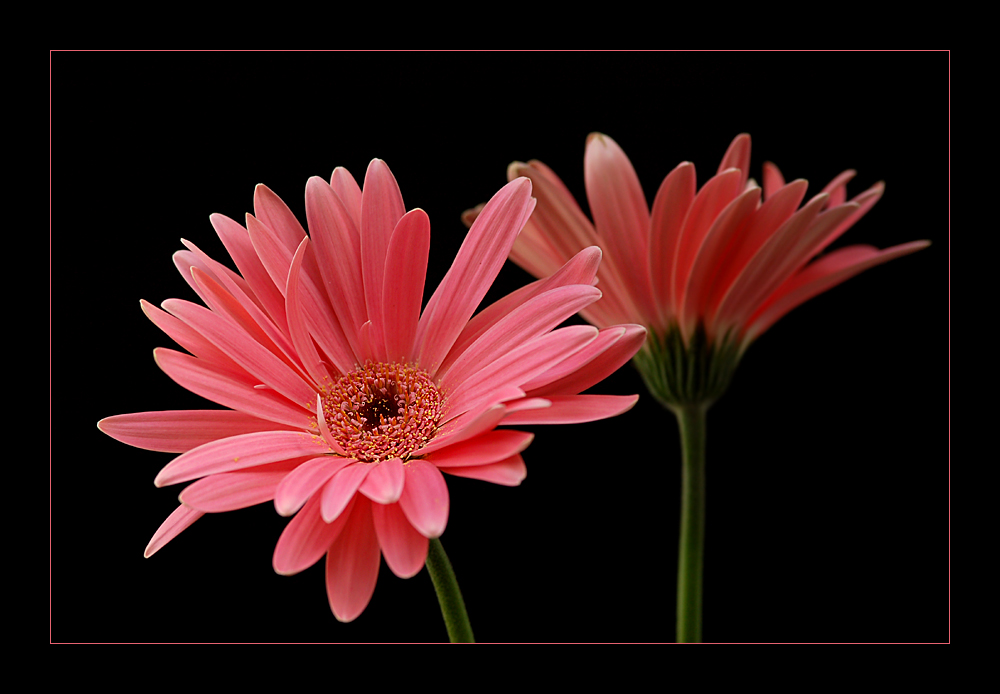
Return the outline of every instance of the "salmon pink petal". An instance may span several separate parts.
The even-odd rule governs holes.
[[[831,195],[828,202],[828,207],[835,207],[843,204],[846,200],[846,184],[857,175],[855,170],[850,169],[843,172],[832,180],[821,192]]]
[[[508,430],[494,430],[475,438],[427,455],[423,460],[440,468],[480,465],[496,462],[521,452],[528,447],[535,436],[531,433]]]
[[[144,557],[149,558],[204,514],[204,513],[182,504],[167,517],[154,534],[144,551]]]
[[[455,343],[439,370],[443,374],[465,352],[468,347],[499,321],[531,299],[545,292],[565,286],[582,284],[591,285],[595,284],[598,267],[601,259],[600,247],[592,246],[579,252],[554,274],[518,289],[492,304],[475,315],[468,323]]]
[[[450,467],[442,470],[451,475],[484,481],[505,486],[517,486],[525,479],[527,472],[523,459],[519,454],[508,459],[487,465],[468,467]]]
[[[751,139],[749,134],[743,133],[734,138],[723,158],[717,171],[720,174],[729,169],[734,168],[740,170],[741,177],[738,189],[740,192],[746,187],[749,171],[751,148]]]
[[[301,457],[317,455],[329,450],[327,444],[318,436],[302,432],[280,431],[270,431],[237,435],[204,444],[177,457],[161,470],[154,482],[159,487],[178,483],[221,472],[226,472]]]
[[[518,387],[577,352],[598,336],[598,330],[589,326],[569,326],[534,339],[515,348],[455,386],[456,395],[448,401],[449,411],[460,412],[490,398],[489,394],[499,389],[512,386]]]
[[[253,376],[293,402],[305,407],[311,405],[315,391],[303,378],[266,348],[254,340],[230,320],[207,309],[186,301],[168,300],[163,303],[165,309],[197,331]]]
[[[672,270],[687,213],[696,196],[696,175],[694,165],[689,162],[681,162],[663,181],[654,199],[651,216],[651,234],[649,262],[655,300],[657,304],[660,323],[665,326],[673,316]]]
[[[198,358],[202,362],[230,372],[245,373],[240,366],[199,333],[177,318],[144,300],[140,300],[141,309],[152,322],[179,345]]]
[[[739,236],[749,223],[760,202],[760,188],[752,186],[734,200],[719,214],[706,234],[693,262],[685,289],[678,297],[683,297],[683,303],[679,308],[677,319],[686,340],[690,341],[698,321],[704,316],[713,286],[720,267],[720,261],[733,239]]]
[[[321,517],[319,495],[314,495],[287,525],[278,540],[273,557],[273,569],[280,575],[294,575],[312,566],[325,554],[344,529],[350,516],[353,500],[345,511],[332,523],[326,523]]]
[[[384,161],[374,158],[369,164],[362,191],[361,230],[361,251],[364,292],[369,318],[372,322],[372,343],[380,358],[384,358],[384,337],[382,311],[383,302],[382,298],[386,256],[392,234],[397,224],[405,213],[405,206],[397,183]]]
[[[505,400],[511,400],[523,397],[524,393],[519,388],[509,387],[495,393],[491,398],[482,401],[474,408],[446,422],[432,440],[422,447],[414,451],[414,455],[425,455],[462,441],[470,439],[497,426],[505,415],[506,407],[501,403]]]
[[[336,618],[343,623],[353,621],[362,613],[372,597],[377,580],[380,563],[380,550],[371,511],[371,502],[364,497],[358,497],[344,530],[332,544],[327,554],[326,567],[326,584],[330,606]]]
[[[785,186],[785,181],[783,176],[777,166],[770,162],[764,162],[762,169],[763,172],[762,177],[763,191],[765,200],[770,198],[773,194]]]
[[[741,191],[741,172],[736,169],[729,169],[715,176],[704,185],[689,208],[678,243],[674,257],[672,274],[673,282],[671,295],[675,314],[679,313],[684,303],[684,294],[692,267],[705,239],[717,217],[737,196]]]
[[[711,323],[719,305],[740,275],[764,245],[789,219],[795,212],[804,197],[808,184],[805,180],[799,179],[771,193],[754,214],[745,228],[737,235],[732,238],[730,244],[718,258],[718,267],[715,280],[707,290],[705,314],[705,323]]]
[[[627,281],[633,301],[644,316],[654,317],[656,313],[648,269],[648,257],[650,245],[650,213],[643,191],[631,163],[616,142],[606,135],[592,133],[587,139],[584,167],[585,182],[588,199],[602,245]]]
[[[294,460],[260,466],[255,468],[211,475],[192,483],[181,492],[180,500],[183,504],[204,512],[225,512],[244,508],[272,500],[279,483],[302,461]]]
[[[523,410],[509,414],[503,420],[504,425],[567,424],[590,422],[616,416],[630,410],[638,400],[638,395],[625,396],[603,395],[546,396],[551,405],[547,408]]]
[[[497,275],[518,233],[523,227],[534,205],[531,195],[531,184],[526,178],[520,178],[504,186],[487,204],[472,226],[453,263],[422,313],[415,342],[419,363],[433,375],[462,331]]]
[[[371,470],[376,465],[365,463],[354,463],[346,466],[333,475],[323,488],[321,495],[321,513],[325,522],[332,522],[340,515],[347,506],[348,502],[352,499]]]
[[[444,531],[447,523],[449,510],[449,496],[446,484],[437,467],[423,460],[416,459],[410,461],[405,465],[406,477],[404,487],[398,503],[410,524],[421,534],[429,538],[439,537]]]
[[[417,574],[425,564],[429,542],[427,538],[416,531],[406,518],[399,505],[395,503],[385,505],[378,503],[372,504],[374,524],[380,547],[387,564],[396,576],[403,578],[409,578]]]
[[[426,213],[418,208],[404,214],[395,227],[386,253],[384,283],[382,294],[383,304],[382,311],[386,354],[389,361],[410,361],[421,308],[430,242],[430,222]]]
[[[453,362],[447,371],[439,372],[438,378],[442,389],[449,390],[463,382],[484,364],[489,364],[515,347],[548,332],[586,306],[600,298],[602,292],[589,285],[572,285],[557,288],[536,296],[510,312],[467,348],[465,352]]]
[[[295,513],[314,495],[323,487],[332,476],[343,468],[355,462],[347,458],[332,456],[324,456],[311,459],[299,465],[282,479],[275,490],[274,501],[276,511],[282,516],[289,516]]]
[[[779,319],[802,303],[832,288],[838,284],[870,268],[927,247],[929,241],[915,241],[879,251],[871,246],[851,246],[837,250],[816,261],[784,283],[754,315],[749,322],[748,336],[752,339],[757,338]]]
[[[302,429],[310,427],[306,409],[295,405],[285,398],[272,391],[257,389],[244,378],[206,363],[199,359],[173,350],[159,348],[153,351],[156,364],[172,379],[186,389],[221,405],[235,409],[256,417]]]
[[[306,186],[306,213],[328,297],[355,354],[359,356],[358,341],[358,330],[368,319],[362,281],[360,233],[354,220],[342,201],[326,182],[318,177],[311,177]]]
[[[98,422],[98,426],[104,433],[124,443],[148,450],[176,453],[182,453],[214,440],[252,432],[282,430],[289,427],[247,414],[230,410],[181,410],[145,412],[119,415],[106,418]]]
[[[539,202],[525,230],[517,239],[512,249],[512,259],[521,252],[531,255],[538,255],[544,258],[543,264],[553,267],[540,275],[549,275],[584,248],[597,245],[599,240],[595,230],[563,183],[541,162],[533,161],[527,164],[515,162],[508,166],[507,174],[509,182],[523,176],[531,181],[532,193]]]
[[[255,217],[274,233],[277,239],[289,252],[293,252],[299,245],[306,235],[304,229],[284,202],[264,184],[258,184],[254,191],[254,209]]]
[[[402,492],[405,479],[405,473],[402,461],[398,457],[375,464],[360,486],[359,491],[378,505],[393,504],[398,500]]]
[[[605,329],[589,344],[566,359],[523,385],[527,395],[534,397],[540,396],[547,398],[551,395],[574,395],[598,383],[627,363],[638,351],[646,340],[647,332],[644,327],[637,325],[624,325]]]
[[[303,238],[294,255],[290,266],[285,294],[290,338],[305,370],[317,388],[330,380],[330,376],[306,326],[299,296],[301,267],[309,242],[308,236]]]
[[[353,368],[355,361],[345,334],[328,303],[324,292],[319,289],[315,280],[309,273],[303,273],[301,281],[301,304],[309,332],[323,351],[341,373],[345,373]],[[248,230],[252,241],[274,281],[283,291],[287,285],[287,278],[293,254],[276,240],[273,233],[252,217],[247,215]]]
[[[271,279],[254,248],[247,229],[234,220],[219,214],[212,214],[209,219],[251,291],[250,295],[281,329],[285,327],[284,301],[281,292]]]
[[[336,167],[331,175],[330,186],[340,200],[353,221],[355,230],[360,230],[361,226],[362,191],[356,180],[345,167]]]

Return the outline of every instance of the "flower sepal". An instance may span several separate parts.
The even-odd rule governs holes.
[[[648,389],[664,407],[674,411],[678,408],[693,405],[709,406],[719,398],[727,389],[744,350],[743,341],[730,334],[709,341],[703,324],[699,323],[689,341],[685,341],[680,327],[672,323],[662,335],[651,330],[643,347],[633,359]]]

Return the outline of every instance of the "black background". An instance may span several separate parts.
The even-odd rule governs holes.
[[[61,642],[298,642],[441,641],[447,638],[427,572],[401,581],[383,565],[371,604],[355,623],[339,624],[327,606],[322,563],[294,577],[277,576],[270,567],[274,545],[285,524],[270,504],[203,518],[149,560],[141,555],[157,525],[176,507],[177,488],[155,489],[152,478],[174,456],[126,447],[97,431],[98,418],[135,411],[215,407],[175,385],[152,361],[152,348],[173,345],[139,310],[139,299],[195,298],[170,260],[186,237],[218,260],[229,260],[207,219],[215,211],[242,221],[257,183],[265,182],[303,219],[306,179],[345,165],[360,181],[371,157],[385,159],[399,183],[407,208],[424,207],[433,222],[428,295],[443,275],[466,233],[458,215],[502,187],[510,160],[542,159],[560,174],[586,210],[582,165],[586,134],[598,130],[615,138],[632,160],[650,202],[662,178],[681,160],[695,161],[700,185],[713,173],[733,136],[752,133],[752,177],[768,159],[789,178],[808,178],[813,194],[844,168],[858,169],[849,196],[885,179],[886,196],[836,244],[868,243],[881,247],[931,238],[932,248],[871,270],[790,313],[750,348],[728,393],[709,412],[708,501],[704,634],[708,641],[945,641],[949,639],[949,199],[948,54],[879,52],[399,53],[57,53],[51,60],[51,640]],[[541,427],[525,454],[529,477],[516,489],[448,476],[452,509],[443,541],[455,567],[478,641],[656,642],[673,640],[680,448],[674,419],[645,394],[633,411],[613,420],[573,426]],[[593,392],[644,393],[639,375],[628,365]],[[507,262],[487,302],[530,281],[525,272]]]

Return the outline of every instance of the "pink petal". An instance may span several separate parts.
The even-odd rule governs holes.
[[[588,199],[601,244],[621,272],[632,299],[643,316],[652,321],[657,315],[649,276],[650,226],[650,213],[641,185],[627,156],[613,139],[599,133],[591,133],[587,139],[584,165],[585,183]]]
[[[688,211],[675,254],[672,274],[673,282],[671,295],[675,314],[679,314],[684,302],[684,294],[693,264],[704,241],[717,217],[742,191],[740,186],[741,172],[735,169],[730,169],[717,175],[708,181],[699,192]]]
[[[751,148],[751,139],[749,134],[743,133],[734,138],[723,158],[717,171],[720,174],[728,169],[733,168],[737,169],[741,171],[741,178],[738,190],[742,191],[746,186],[749,171]]]
[[[210,442],[180,455],[165,466],[153,482],[159,487],[186,481],[212,474],[237,470],[300,457],[319,455],[328,451],[328,447],[321,437],[303,432],[279,431],[271,431],[244,434]]]
[[[549,408],[524,410],[509,414],[503,421],[504,425],[563,424],[571,424],[589,422],[616,416],[630,410],[638,400],[638,395],[623,396],[607,395],[564,395],[562,396],[546,396],[551,403]]]
[[[291,341],[304,369],[317,387],[328,382],[331,376],[326,369],[309,332],[304,319],[304,310],[300,302],[300,288],[301,266],[309,244],[309,237],[304,237],[296,250],[289,268],[288,278],[285,292],[287,316]]]
[[[749,223],[760,202],[761,189],[755,186],[746,190],[721,211],[706,234],[703,242],[693,262],[686,286],[681,295],[684,302],[677,316],[685,341],[690,340],[696,328],[698,321],[703,319],[712,290],[721,265],[721,260],[732,240],[740,235]]]
[[[179,345],[195,356],[203,363],[209,364],[227,371],[244,373],[243,369],[224,353],[200,334],[182,321],[159,308],[150,304],[144,300],[140,300],[140,305],[144,313],[154,324],[175,341]]]
[[[372,504],[374,524],[380,547],[387,564],[396,576],[406,579],[417,574],[425,564],[428,550],[428,539],[415,530],[406,518],[399,505],[395,503],[386,505],[376,503]]]
[[[530,181],[522,178],[507,184],[486,205],[467,235],[452,265],[426,306],[420,320],[415,341],[419,364],[433,375],[492,284],[510,250],[514,240],[533,209]]]
[[[405,480],[405,473],[402,461],[397,458],[384,461],[373,465],[367,476],[359,487],[360,492],[379,505],[393,504],[400,498]]]
[[[833,179],[828,185],[823,188],[822,193],[828,193],[830,196],[827,207],[835,207],[843,204],[846,200],[846,183],[855,177],[857,171],[853,170],[846,170]]]
[[[382,313],[386,354],[389,361],[407,362],[413,358],[413,347],[422,303],[430,240],[430,222],[426,213],[419,208],[406,213],[398,222],[392,234],[385,258],[384,286],[382,292],[383,308]]]
[[[462,441],[470,439],[496,427],[506,414],[506,408],[502,403],[506,400],[511,400],[523,397],[524,393],[519,388],[511,387],[500,390],[490,398],[482,401],[474,408],[448,421],[440,427],[435,437],[424,446],[413,453],[413,455],[424,455]]]
[[[785,181],[783,176],[777,166],[770,162],[764,162],[763,167],[762,181],[765,200],[769,199],[772,195],[785,186]]]
[[[302,509],[286,526],[276,545],[273,557],[273,568],[280,575],[292,575],[311,567],[325,554],[344,529],[350,516],[351,506],[332,523],[323,522],[320,512],[320,499],[318,495],[313,495]]]
[[[345,209],[353,221],[355,230],[360,230],[361,226],[362,192],[355,179],[345,167],[336,167],[331,175],[330,186],[334,192],[342,202]]]
[[[449,504],[449,496],[447,486],[437,467],[423,460],[414,459],[405,464],[406,478],[402,494],[399,499],[399,506],[412,526],[425,537],[432,538],[439,537],[444,531],[448,520]]]
[[[552,395],[574,395],[598,383],[627,363],[642,346],[648,333],[644,327],[637,325],[626,325],[603,329],[595,340],[557,365],[524,384],[526,394],[533,397],[548,397]]]
[[[344,530],[328,550],[326,564],[326,584],[330,606],[336,618],[342,622],[351,622],[361,614],[371,599],[377,580],[380,563],[380,550],[371,511],[371,502],[363,496],[359,496]]]
[[[353,218],[342,201],[325,181],[318,177],[311,177],[306,186],[306,213],[322,277],[327,289],[327,294],[355,355],[359,356],[358,343],[358,330],[368,319],[363,288],[360,233]],[[360,216],[360,196],[357,203]]]
[[[300,368],[298,358],[293,347],[281,329],[268,317],[266,313],[239,288],[223,275],[221,284],[196,268],[192,268],[192,276],[207,304],[214,312],[226,315],[256,340],[289,365],[296,369]]]
[[[519,387],[579,351],[598,336],[598,330],[590,326],[568,326],[534,339],[515,348],[455,386],[455,395],[447,401],[448,412],[463,412],[492,397],[492,393],[500,389],[512,386]]]
[[[271,317],[279,328],[285,329],[284,301],[281,292],[271,279],[252,244],[247,230],[237,222],[223,215],[213,214],[210,220],[217,233],[236,265],[251,291],[250,295]]]
[[[509,182],[521,176],[531,179],[532,193],[538,202],[524,231],[517,238],[512,248],[511,259],[516,258],[520,255],[538,256],[540,265],[546,267],[545,271],[534,274],[539,277],[548,276],[582,249],[599,244],[599,239],[593,226],[563,183],[550,169],[540,162],[534,160],[526,164],[514,161],[508,168],[507,173]]]
[[[225,353],[251,375],[298,405],[305,407],[311,406],[316,392],[301,376],[266,348],[254,340],[232,321],[205,308],[189,302],[171,299],[163,302],[164,308],[196,330]]]
[[[881,251],[869,246],[852,246],[839,249],[819,259],[785,282],[752,317],[747,334],[749,339],[756,339],[778,320],[799,305],[867,269],[924,248],[931,244],[927,241],[916,241],[885,249]]]
[[[453,346],[438,372],[443,373],[485,332],[517,308],[533,298],[543,293],[560,287],[577,284],[594,285],[602,254],[599,247],[592,246],[582,250],[551,276],[533,282],[518,289],[492,304],[475,315],[467,324]]]
[[[827,199],[826,194],[814,198],[790,217],[767,238],[734,277],[725,294],[711,304],[719,306],[708,320],[710,328],[716,331],[723,330],[732,323],[732,316],[737,315],[741,306],[749,301],[763,283],[773,276],[775,267],[786,259],[787,252],[796,239],[801,237],[816,219]],[[779,192],[760,208],[756,218],[761,217],[767,204],[773,202],[777,205],[779,197],[787,204],[788,200]],[[753,235],[756,219],[746,235],[748,239]],[[722,280],[717,286],[725,286],[728,280]],[[794,182],[785,188],[795,186]]]
[[[307,461],[297,467],[281,480],[275,491],[274,500],[276,510],[280,516],[290,516],[300,509],[306,502],[310,498],[320,490],[334,474],[355,461],[337,456],[322,456]]]
[[[382,294],[383,290],[386,256],[392,234],[401,217],[405,214],[405,208],[397,182],[384,162],[374,158],[369,165],[362,190],[361,235],[361,251],[364,291],[368,316],[372,323],[372,343],[380,359],[384,359],[384,338],[382,312],[383,303]]]
[[[149,558],[204,514],[204,513],[181,504],[162,523],[152,537],[144,551],[144,557]]]
[[[672,275],[674,262],[684,223],[689,209],[696,196],[696,176],[694,164],[684,161],[667,175],[660,187],[654,200],[651,217],[651,233],[649,261],[652,284],[660,321],[659,328],[664,329],[673,316],[673,304]]]
[[[448,391],[468,379],[470,375],[483,368],[514,348],[548,332],[580,310],[600,298],[601,292],[594,287],[587,285],[571,285],[554,289],[536,296],[510,312],[469,346],[464,353],[453,362],[446,372],[439,371],[438,377],[441,388]]]
[[[106,434],[124,443],[143,449],[174,453],[182,453],[211,441],[251,432],[285,430],[287,426],[231,410],[181,410],[132,413],[108,417],[98,422],[98,428]]]
[[[444,469],[448,474],[467,478],[476,479],[506,486],[517,486],[525,479],[527,472],[523,459],[519,454],[505,460],[487,465],[468,467],[452,467]]]
[[[423,460],[440,468],[472,466],[493,463],[519,453],[527,448],[533,439],[535,434],[510,430],[493,430],[470,440],[446,448],[427,455]]]
[[[291,211],[283,201],[265,185],[259,183],[254,190],[254,208],[255,218],[261,222],[273,232],[280,243],[290,252],[294,251],[306,235],[304,229]]]
[[[321,499],[321,513],[325,522],[332,522],[340,515],[347,506],[348,502],[354,497],[361,484],[374,466],[373,464],[355,462],[344,467],[331,477],[324,487],[320,495]]]
[[[808,187],[807,181],[798,179],[769,194],[764,202],[754,214],[747,227],[731,240],[728,248],[718,258],[718,269],[706,303],[705,314],[707,323],[711,321],[724,297],[753,258],[767,242],[791,217],[802,200]]]
[[[285,398],[273,391],[256,388],[243,377],[220,369],[194,357],[164,348],[153,350],[156,363],[170,378],[186,389],[219,404],[247,414],[300,429],[310,427],[309,413],[306,409],[293,404]]]
[[[244,508],[272,500],[279,483],[302,461],[294,460],[262,466],[252,469],[210,475],[191,484],[180,493],[180,500],[183,504],[204,512],[225,512]]]
[[[355,358],[342,328],[326,298],[326,293],[319,288],[317,280],[309,272],[301,275],[301,303],[307,326],[311,335],[336,368],[342,373],[352,370],[355,364]],[[248,230],[255,248],[273,280],[284,290],[287,285],[287,278],[293,253],[280,244],[269,229],[251,216],[247,215]]]

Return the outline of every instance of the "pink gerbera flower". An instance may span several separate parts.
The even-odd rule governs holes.
[[[694,164],[684,161],[665,177],[650,208],[633,167],[619,145],[605,134],[593,133],[587,139],[584,168],[587,197],[595,221],[591,224],[559,177],[541,161],[515,162],[508,167],[508,178],[529,177],[539,204],[512,248],[511,259],[534,276],[548,275],[581,248],[599,244],[606,253],[598,275],[603,298],[580,313],[596,327],[626,322],[646,325],[651,337],[635,359],[652,392],[667,404],[714,401],[721,394],[746,348],[789,311],[862,271],[928,246],[928,241],[916,241],[881,250],[865,245],[848,246],[826,254],[821,253],[868,212],[883,194],[884,184],[877,184],[848,201],[845,188],[856,172],[844,171],[800,208],[809,184],[801,178],[786,184],[776,165],[764,163],[761,187],[749,177],[750,137],[744,133],[733,140],[714,176],[697,189]],[[703,381],[661,370],[662,351],[690,351],[696,348],[716,367],[702,373]],[[477,211],[469,211],[464,218],[470,223]]]
[[[429,541],[445,532],[450,498],[443,473],[517,486],[526,475],[521,453],[533,439],[530,433],[496,429],[497,425],[586,422],[628,411],[639,396],[578,395],[628,361],[640,347],[646,332],[640,325],[556,327],[601,297],[594,283],[602,252],[584,247],[548,276],[509,295],[473,316],[534,207],[530,180],[520,177],[501,189],[483,209],[439,287],[421,312],[430,233],[429,219],[421,208],[406,212],[396,180],[382,160],[371,161],[362,189],[344,168],[336,168],[329,183],[315,176],[305,188],[309,237],[282,200],[261,184],[245,226],[218,214],[211,221],[239,272],[211,259],[189,242],[175,256],[176,266],[206,306],[177,299],[164,301],[162,310],[142,301],[144,313],[190,354],[168,349],[156,349],[156,362],[176,383],[228,409],[146,412],[108,417],[98,426],[113,438],[145,449],[181,453],[156,476],[157,487],[193,481],[180,494],[181,505],[156,531],[145,552],[149,557],[205,513],[229,511],[272,500],[279,514],[292,517],[276,545],[272,565],[280,574],[295,574],[325,557],[329,606],[340,621],[354,620],[373,595],[381,556],[398,577],[412,577],[426,563]]]
[[[700,641],[701,580],[704,521],[705,420],[708,407],[725,391],[746,348],[784,315],[802,303],[869,268],[926,247],[929,241],[914,241],[883,250],[860,244],[820,254],[861,218],[883,195],[881,182],[848,201],[845,187],[856,172],[844,171],[801,207],[808,185],[802,178],[786,184],[776,165],[765,163],[761,187],[749,178],[750,136],[736,136],[714,176],[697,189],[694,164],[683,162],[664,178],[650,208],[630,160],[611,138],[597,133],[588,136],[584,164],[586,192],[594,223],[587,218],[557,174],[539,161],[515,162],[508,167],[508,178],[530,177],[538,205],[512,249],[511,259],[535,276],[547,275],[582,248],[599,244],[606,254],[598,276],[604,297],[580,313],[597,327],[627,322],[645,325],[651,334],[634,361],[651,393],[678,417],[683,447],[682,514],[678,588],[678,640]],[[468,224],[477,217],[478,208],[463,215]]]

